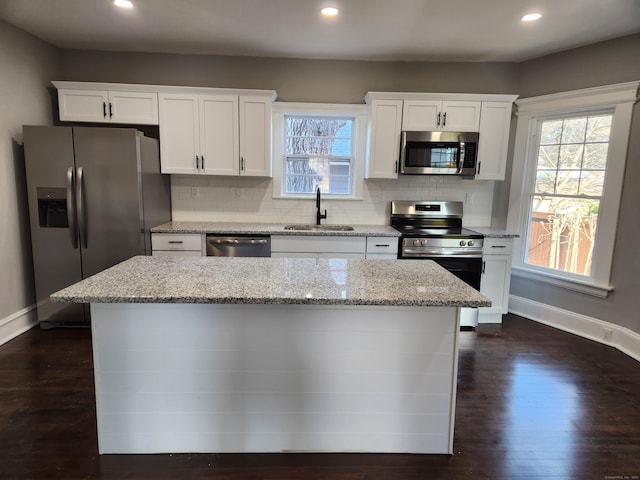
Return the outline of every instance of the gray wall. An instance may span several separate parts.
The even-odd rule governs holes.
[[[276,58],[268,58],[102,52],[75,50],[64,50],[62,54],[62,80],[134,83],[168,85],[203,86],[229,88],[276,89],[279,101],[334,103],[364,103],[364,96],[369,91],[397,91],[483,93],[512,93],[516,92],[517,65],[505,63],[437,63],[307,60]]]
[[[638,208],[640,204],[640,104],[635,105],[622,196],[612,274],[612,284],[615,289],[606,300],[536,282],[512,277],[511,294],[621,325],[640,334],[640,255],[637,244],[640,237],[640,216]],[[526,97],[609,84],[640,80],[640,34],[610,41],[525,62],[520,65],[519,94]]]
[[[56,76],[59,63],[58,50],[0,20],[0,233],[0,326],[4,321],[19,315],[34,303],[34,296],[27,203],[24,176],[24,165],[21,146],[23,124],[52,124],[51,107],[52,103],[48,90],[52,78]]]

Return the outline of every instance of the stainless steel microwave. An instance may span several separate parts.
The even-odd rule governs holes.
[[[479,136],[478,132],[403,131],[401,139],[400,166],[399,174],[430,175],[456,175],[473,178],[476,172],[477,155]]]

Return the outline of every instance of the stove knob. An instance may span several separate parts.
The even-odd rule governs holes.
[[[462,240],[459,242],[460,246],[465,246],[466,244],[467,243],[463,240]]]
[[[467,245],[471,247],[474,246],[474,242],[471,240],[469,240],[467,244]]]
[[[421,244],[423,245],[421,246],[426,246],[428,242],[428,240],[426,239],[422,239]]]
[[[419,239],[415,239],[414,241],[413,239],[413,245],[416,246],[420,246],[420,241]]]

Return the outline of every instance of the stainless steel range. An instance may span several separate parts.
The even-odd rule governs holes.
[[[473,287],[479,290],[482,271],[482,258],[483,236],[462,227],[463,202],[415,201],[391,201],[391,226],[401,232],[398,257],[402,259],[427,259],[435,261]]]

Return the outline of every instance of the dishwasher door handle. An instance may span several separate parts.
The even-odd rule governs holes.
[[[246,239],[207,239],[207,242],[213,245],[227,245],[231,246],[240,245],[264,245],[269,242],[265,239],[258,239],[248,238]]]

